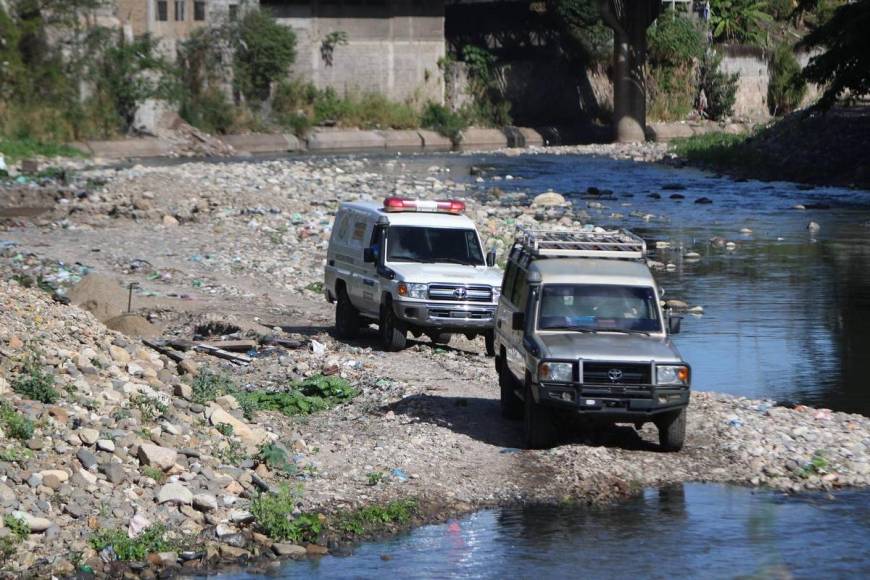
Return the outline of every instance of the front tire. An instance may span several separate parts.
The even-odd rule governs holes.
[[[360,327],[360,316],[358,311],[352,304],[348,296],[345,287],[340,287],[337,293],[335,320],[336,333],[338,338],[351,339],[358,336]]]
[[[680,451],[684,445],[687,417],[687,411],[685,407],[678,411],[669,413],[656,421],[656,425],[659,433],[660,450],[668,452],[673,452]]]
[[[511,374],[503,357],[497,358],[497,367],[500,390],[500,403],[501,413],[504,418],[514,420],[521,419],[524,413],[523,402],[516,394],[517,381]]]
[[[532,394],[531,385],[527,378],[525,389],[524,414],[524,427],[526,447],[530,449],[546,449],[551,447],[555,444],[557,436],[555,421],[555,414],[552,409],[536,403]]]
[[[379,329],[384,349],[388,351],[398,351],[404,349],[407,344],[406,330],[400,321],[396,317],[393,311],[391,302],[387,302],[382,306],[379,324]]]
[[[496,353],[495,348],[495,340],[494,331],[489,331],[484,334],[486,356],[490,357],[494,357]]]

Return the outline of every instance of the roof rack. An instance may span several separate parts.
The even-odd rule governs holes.
[[[577,257],[631,259],[642,259],[646,253],[646,244],[643,239],[627,230],[623,229],[606,230],[599,227],[592,229],[582,229],[567,231],[533,229],[519,226],[516,243],[532,255],[551,257]]]

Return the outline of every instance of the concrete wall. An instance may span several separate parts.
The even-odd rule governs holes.
[[[763,120],[769,118],[767,95],[769,76],[767,62],[767,56],[762,50],[747,50],[738,48],[725,48],[720,70],[729,74],[738,73],[739,77],[734,110],[734,117],[756,120]]]
[[[115,0],[115,15],[122,26],[136,36],[149,33],[160,39],[161,47],[167,55],[174,55],[178,42],[185,39],[196,29],[206,25],[221,23],[227,16],[231,6],[240,6],[244,0],[205,0],[205,20],[195,20],[195,4],[197,0],[166,0],[167,17],[165,21],[158,20],[158,0]],[[176,20],[176,2],[184,3],[184,20]],[[246,3],[253,6],[255,1]]]
[[[420,103],[430,100],[444,102],[444,81],[438,67],[439,59],[445,56],[443,2],[439,0],[370,0],[365,3],[358,0],[261,0],[261,7],[271,10],[281,23],[291,27],[297,34],[297,57],[292,72],[300,78],[309,80],[320,88],[332,87],[341,93],[356,91],[381,93],[394,100],[410,100]],[[330,64],[321,52],[323,42],[329,33],[340,31],[347,35],[347,45],[335,45]]]

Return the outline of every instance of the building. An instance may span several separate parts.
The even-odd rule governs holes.
[[[446,53],[444,34],[444,0],[259,0],[261,8],[269,11],[282,23],[292,28],[297,34],[297,58],[292,73],[312,82],[319,88],[332,87],[340,93],[352,91],[367,91],[380,93],[391,99],[421,103],[430,100],[444,102],[444,81],[439,66]]]
[[[169,53],[174,54],[177,41],[186,39],[195,29],[210,24],[214,24],[237,17],[243,0],[115,0],[115,16],[120,24],[129,35],[136,36],[148,33],[159,39],[163,48]]]

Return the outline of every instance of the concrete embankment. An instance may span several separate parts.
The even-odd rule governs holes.
[[[409,152],[483,151],[508,148],[521,148],[566,145],[599,141],[607,131],[589,132],[570,127],[540,127],[536,128],[507,126],[500,128],[471,127],[463,131],[457,143],[431,130],[368,130],[323,128],[314,130],[303,138],[290,134],[241,134],[207,138],[211,143],[211,147],[202,147],[202,134],[197,133],[184,139],[148,137],[73,143],[75,147],[88,154],[107,159],[207,156],[211,153],[221,155],[273,154],[288,153]],[[647,130],[650,141],[665,142],[678,138],[724,130],[733,133],[746,132],[748,127],[741,124],[730,124],[724,127],[708,122],[689,123],[652,123]]]

